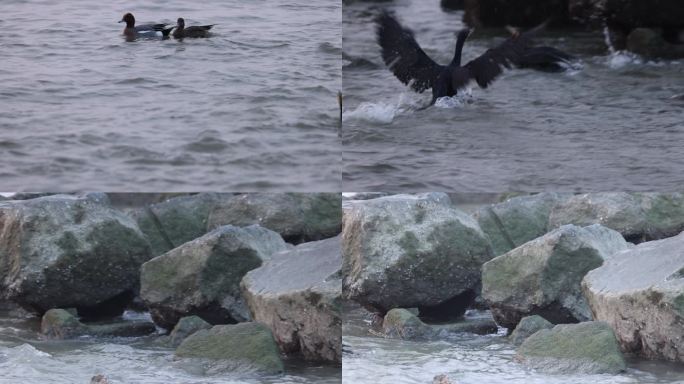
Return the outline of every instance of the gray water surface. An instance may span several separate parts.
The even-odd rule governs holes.
[[[343,90],[345,97],[343,133],[344,161],[343,179],[346,191],[403,191],[448,190],[490,192],[523,191],[672,190],[684,181],[684,61],[651,62],[629,54],[608,52],[602,33],[581,30],[544,32],[538,43],[556,47],[579,57],[580,63],[565,73],[545,73],[529,70],[514,70],[505,73],[485,91],[473,83],[469,94],[444,101],[441,106],[421,110],[431,99],[429,91],[419,96],[398,81],[382,62],[372,20],[380,5],[354,2],[343,6]],[[461,12],[446,13],[440,9],[438,0],[398,0],[383,6],[395,11],[401,22],[414,31],[417,41],[432,58],[444,65],[451,60],[458,30],[464,27]],[[470,61],[507,37],[506,30],[475,30],[464,49],[464,62]]]
[[[0,157],[3,190],[22,191],[90,190],[129,191],[251,190],[338,191],[341,183],[337,93],[341,86],[341,5],[339,0],[294,0],[112,1],[94,3],[86,0],[3,0],[0,5],[0,44],[3,58],[0,67]],[[215,24],[213,37],[206,39],[125,41],[121,34],[124,25],[117,23],[125,12],[133,12],[138,22],[166,22],[174,24],[177,17],[185,17],[187,25]]]

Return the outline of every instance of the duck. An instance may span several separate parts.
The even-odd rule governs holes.
[[[431,104],[435,103],[438,98],[456,95],[459,89],[465,88],[473,79],[484,90],[505,70],[513,67],[546,70],[563,68],[563,64],[575,60],[572,56],[552,47],[537,47],[532,44],[532,36],[545,27],[546,23],[523,33],[516,31],[512,32],[512,36],[497,46],[489,49],[481,55],[462,66],[461,59],[463,46],[472,31],[466,27],[458,32],[453,60],[447,65],[438,64],[426,54],[417,42],[412,31],[401,25],[394,15],[387,11],[383,11],[375,18],[377,41],[380,46],[383,61],[398,79],[418,93],[431,89],[433,95]]]
[[[210,30],[214,25],[193,26],[185,27],[185,22],[183,18],[178,18],[176,27],[172,34],[174,38],[180,39],[185,38],[202,38],[209,37],[210,33]]]
[[[123,35],[130,39],[134,39],[140,37],[158,37],[157,32],[161,32],[163,37],[168,37],[173,27],[167,28],[165,23],[153,24],[135,25],[135,18],[131,12],[125,14],[119,22],[120,23],[125,22],[126,26],[123,31]]]

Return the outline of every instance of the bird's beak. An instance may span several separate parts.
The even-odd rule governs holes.
[[[122,20],[118,21],[118,23],[120,23],[124,22],[123,18]]]

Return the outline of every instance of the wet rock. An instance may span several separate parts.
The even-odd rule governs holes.
[[[464,21],[468,24],[474,27],[502,27],[511,25],[518,27],[531,27],[536,26],[547,20],[551,19],[554,25],[562,25],[569,24],[570,20],[568,14],[568,0],[464,0],[465,13],[464,17]]]
[[[485,206],[477,211],[474,215],[482,230],[490,237],[495,255],[500,255],[527,242],[545,234],[549,225],[549,216],[555,205],[571,196],[570,194],[541,193],[536,195],[515,197],[501,203]]]
[[[643,243],[631,249],[620,252],[614,255],[599,268],[587,274],[583,282],[583,290],[595,318],[608,323],[614,330],[623,351],[637,354],[644,357],[684,362],[684,281],[684,233],[671,238]]]
[[[416,315],[405,309],[398,308],[388,311],[384,318],[383,325],[382,323],[383,333],[388,337],[409,340],[422,340],[429,339],[433,332],[431,328],[419,319]]]
[[[99,374],[92,377],[91,380],[90,384],[108,384],[110,383],[107,378],[103,375]]]
[[[599,224],[618,231],[630,242],[639,242],[671,236],[684,230],[684,193],[621,193],[594,193],[577,195],[559,203],[552,210],[549,220],[549,228],[555,228],[567,224],[572,224],[583,226],[594,224]]]
[[[581,290],[581,280],[587,272],[600,266],[607,257],[629,246],[619,233],[599,225],[594,225],[582,228],[574,225],[566,225],[519,247],[484,264],[482,273],[483,285],[482,294],[489,305],[497,323],[512,330],[524,316],[538,314],[553,323],[570,323],[591,320],[591,313]]]
[[[626,364],[612,329],[604,322],[593,321],[576,324],[569,324],[557,325],[551,329],[543,329],[528,337],[517,350],[516,359],[525,365],[538,370],[549,373],[576,374],[616,374],[626,369]]]
[[[280,357],[277,345],[270,330],[264,325],[252,322],[230,325],[218,325],[208,329],[196,332],[185,339],[175,351],[176,356],[182,358],[199,358],[217,360],[224,360],[233,364],[237,367],[248,367],[258,372],[266,374],[274,374],[283,372],[283,363]]]
[[[64,309],[50,309],[43,315],[41,323],[41,333],[49,339],[68,339],[83,336],[116,337],[134,337],[147,335],[157,331],[153,323],[141,321],[133,321],[93,324],[86,324],[81,322],[74,314],[74,313]]]
[[[658,0],[657,5],[650,1],[636,0],[569,0],[567,5],[571,16],[583,22],[601,26],[605,24],[612,26],[618,26],[631,29],[639,27],[684,27],[684,10],[679,0]]]
[[[208,224],[209,229],[228,224],[238,226],[257,224],[279,233],[287,242],[296,244],[304,242],[320,240],[338,235],[341,230],[341,194],[337,193],[251,193],[237,196],[227,201],[223,202],[211,212]]]
[[[510,336],[509,339],[514,345],[518,346],[522,344],[525,339],[540,330],[553,328],[553,324],[542,317],[537,315],[523,317]]]
[[[170,335],[170,343],[174,346],[180,345],[182,341],[190,335],[200,330],[204,329],[208,329],[213,326],[198,316],[188,316],[180,319],[173,329]]]
[[[433,384],[454,384],[456,383],[452,382],[448,376],[443,374],[442,374],[435,376],[433,379]]]
[[[92,194],[84,197],[57,195],[21,201],[0,201],[0,282],[5,298],[12,300],[33,311],[40,313],[56,307],[75,307],[84,312],[97,308],[97,312],[121,313],[139,285],[139,266],[151,257],[149,244],[135,222],[128,217],[106,205],[106,194]]]
[[[461,295],[471,295],[479,287],[482,264],[493,257],[491,244],[474,219],[462,212],[451,207],[449,199],[445,194],[431,193],[415,195],[398,195],[369,200],[345,202],[343,221],[343,291],[345,295],[370,309],[383,313],[393,308],[402,307],[433,307]],[[467,304],[458,309],[462,314]]]
[[[466,333],[471,333],[483,335],[497,332],[497,327],[495,322],[490,318],[462,319],[458,322],[454,322],[441,324],[426,324],[412,312],[406,309],[397,308],[388,311],[384,318],[382,326],[383,332],[386,337],[408,340],[443,340],[455,335]]]
[[[341,363],[341,246],[341,240],[339,236],[329,239],[301,244],[290,250],[275,255],[262,266],[247,273],[242,281],[243,294],[254,320],[267,325],[272,331],[281,350],[288,354],[301,353],[305,359]]]
[[[630,51],[645,57],[652,58],[675,59],[684,57],[684,44],[673,44],[667,41],[664,36],[662,31],[648,28],[636,28],[629,33],[626,42],[626,48]]]
[[[197,315],[214,324],[239,322],[249,320],[249,314],[241,294],[239,286],[241,279],[247,272],[260,266],[276,252],[287,249],[287,245],[277,233],[256,225],[242,228],[229,225],[217,229],[151,260],[142,265],[141,274],[141,297],[149,309],[155,323],[170,330],[183,316]]]
[[[149,240],[155,256],[160,255],[187,242],[202,236],[207,233],[207,225],[210,212],[221,202],[229,201],[233,196],[232,194],[203,193],[194,195],[177,197],[169,200],[138,209],[131,214],[135,219]]]

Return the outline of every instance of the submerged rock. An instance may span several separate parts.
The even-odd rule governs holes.
[[[581,290],[581,280],[587,272],[600,266],[607,257],[630,246],[619,233],[599,225],[594,225],[582,228],[574,225],[566,225],[519,247],[484,264],[482,272],[483,285],[482,292],[484,298],[490,306],[497,323],[512,330],[524,316],[537,314],[556,324],[591,320],[591,313]]]
[[[181,358],[197,358],[217,360],[223,360],[232,364],[236,367],[245,368],[266,374],[274,374],[283,372],[284,367],[276,343],[270,330],[262,324],[251,322],[232,325],[218,325],[208,329],[198,331],[186,338],[176,350],[175,355]]]
[[[91,380],[90,384],[108,384],[110,383],[107,378],[103,375],[99,374],[92,377]]]
[[[540,330],[553,328],[553,324],[542,317],[538,315],[523,317],[510,336],[509,339],[514,345],[518,346],[522,344],[525,339]]]
[[[433,379],[433,384],[454,384],[449,378],[448,376],[444,374],[442,374],[435,376]]]
[[[107,205],[106,195],[91,194],[85,197],[65,195],[55,195],[28,200],[0,202],[0,282],[4,297],[40,314],[54,307],[75,307],[84,312],[106,312],[110,314],[121,313],[139,284],[139,266],[151,257],[150,245],[134,221]]]
[[[493,257],[491,244],[476,222],[466,214],[451,207],[449,199],[445,194],[433,193],[414,195],[398,195],[369,200],[345,202],[343,221],[343,287],[345,295],[369,308],[383,313],[393,308],[402,307],[433,307],[463,295],[473,298],[479,286],[481,265]],[[460,306],[452,305],[452,310],[464,311],[469,303],[463,302]]]
[[[614,255],[601,267],[587,274],[583,282],[583,289],[595,318],[608,323],[614,330],[623,351],[637,354],[644,357],[684,362],[684,272],[684,233],[671,238],[643,243],[631,249],[620,252]]]
[[[277,233],[256,225],[242,228],[228,225],[217,229],[151,260],[143,264],[141,271],[141,297],[148,307],[155,323],[170,330],[182,316],[198,315],[211,323],[231,323],[249,320],[250,316],[241,294],[239,286],[241,279],[247,272],[260,266],[276,252],[287,249],[287,245]]]
[[[549,216],[554,206],[571,196],[566,194],[542,193],[534,195],[515,197],[501,203],[486,206],[478,210],[474,215],[483,231],[488,235],[491,241],[495,255],[500,255],[527,242],[547,233],[549,225]]]
[[[626,364],[612,329],[607,323],[594,321],[575,324],[569,324],[557,325],[551,329],[543,329],[528,337],[517,350],[516,359],[525,365],[538,370],[549,373],[576,374],[616,374],[626,369]]]
[[[180,319],[173,329],[170,335],[170,343],[174,346],[178,346],[186,338],[190,335],[200,330],[204,329],[208,329],[213,326],[198,316],[188,316]]]
[[[434,325],[436,324],[426,324],[412,312],[406,309],[397,308],[388,311],[384,318],[382,325],[383,332],[386,337],[408,340],[443,340],[455,335],[466,333],[471,333],[483,335],[497,332],[497,326],[493,319],[462,319],[456,322]]]
[[[83,323],[70,311],[63,309],[50,309],[43,315],[41,323],[41,333],[49,339],[68,339],[83,336],[116,337],[132,337],[148,335],[155,332],[156,328],[153,323],[142,321],[133,321],[93,324],[87,324]]]
[[[305,359],[341,363],[341,285],[341,240],[340,236],[329,239],[301,244],[290,250],[279,253],[262,266],[247,273],[241,282],[244,296],[254,320],[267,325],[272,331],[281,350],[289,354],[301,353]]]
[[[212,211],[209,218],[208,228],[212,229],[227,224],[238,226],[257,224],[279,233],[285,241],[296,244],[304,242],[320,240],[338,235],[341,230],[341,206],[342,196],[338,193],[251,193],[237,196],[227,201],[223,202]]]

